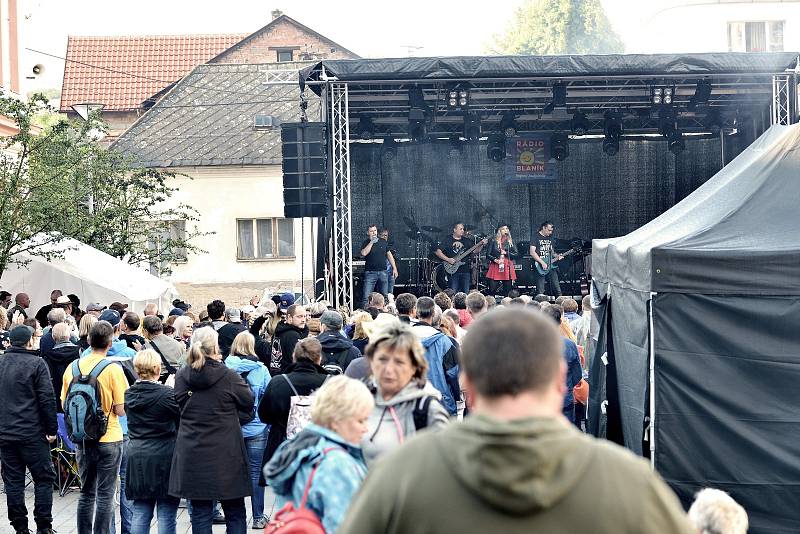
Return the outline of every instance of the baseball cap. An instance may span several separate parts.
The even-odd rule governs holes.
[[[320,322],[328,328],[338,330],[342,328],[343,319],[341,314],[339,312],[331,310],[327,310],[323,312],[320,318]]]
[[[174,308],[169,312],[168,316],[181,316],[185,313],[183,309],[178,307],[175,308]]]
[[[86,306],[86,310],[87,312],[94,311],[102,311],[106,309],[107,308],[99,303],[90,303]]]
[[[228,322],[237,323],[241,322],[241,318],[240,309],[233,307],[228,307],[225,311],[225,317],[227,318]]]
[[[33,329],[25,325],[18,325],[12,329],[9,333],[9,337],[10,341],[13,346],[25,346],[29,342],[33,335]]]
[[[295,296],[291,293],[283,293],[280,298],[280,312],[286,312],[290,306],[292,306],[295,302]]]
[[[108,309],[103,311],[100,315],[98,319],[100,321],[106,321],[110,323],[114,327],[118,325],[120,321],[120,316],[119,312],[113,309]]]
[[[246,305],[241,308],[241,312],[245,314],[251,314],[255,312],[257,310],[254,306],[247,304],[249,305]]]
[[[63,296],[63,295],[58,297],[55,304],[58,305],[71,305],[72,303],[68,296]]]

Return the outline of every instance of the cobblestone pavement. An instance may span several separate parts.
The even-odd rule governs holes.
[[[53,527],[57,534],[71,534],[77,532],[75,515],[79,493],[75,489],[60,497],[56,491],[53,496],[53,512],[54,522]],[[8,521],[7,506],[4,491],[0,496],[0,534],[15,534]],[[178,512],[177,521],[177,533],[182,534],[190,534],[191,532],[189,516],[186,507],[181,507]],[[29,527],[35,531],[35,525],[32,514],[33,508],[33,489],[31,485],[26,490],[26,504],[28,509]],[[265,512],[269,513],[274,501],[274,496],[268,487],[265,498]],[[225,530],[225,525],[215,525],[213,529],[214,533],[224,534]],[[248,514],[248,526],[252,519],[249,497],[246,502]],[[119,525],[119,513],[118,508],[116,513],[117,533],[121,532]],[[155,521],[151,527],[151,532],[157,532]],[[253,533],[258,532],[251,529]]]

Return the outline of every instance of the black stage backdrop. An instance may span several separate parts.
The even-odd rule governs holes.
[[[537,185],[508,184],[503,180],[504,164],[487,159],[485,143],[463,145],[459,155],[451,155],[449,143],[398,143],[395,158],[388,160],[381,156],[381,143],[351,143],[351,189],[353,245],[356,257],[369,223],[389,227],[400,257],[414,256],[413,243],[405,234],[404,216],[411,217],[419,224],[440,227],[447,233],[455,220],[476,225],[482,233],[493,234],[495,223],[508,224],[517,241],[527,241],[540,222],[548,219],[556,223],[555,235],[562,239],[578,238],[587,240],[625,235],[661,214],[712,176],[722,167],[719,139],[686,139],[686,150],[677,157],[669,152],[663,139],[622,140],[618,154],[612,158],[603,153],[601,140],[570,141],[570,156],[558,164],[558,182]],[[741,151],[744,139],[730,135],[725,141],[727,162]]]

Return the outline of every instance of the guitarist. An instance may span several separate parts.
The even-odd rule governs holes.
[[[452,235],[444,237],[434,251],[435,256],[443,261],[452,265],[457,261],[454,258],[474,245],[465,235],[465,227],[463,223],[459,222],[453,225]],[[448,282],[448,286],[456,292],[468,293],[470,288],[471,280],[471,256],[481,250],[487,241],[485,239],[480,246],[474,250],[470,256],[460,259],[465,263],[459,267],[457,272],[451,275]]]
[[[489,289],[490,295],[500,295],[507,296],[512,287],[513,282],[517,279],[513,259],[518,258],[518,252],[510,233],[508,226],[503,225],[497,228],[494,240],[492,242],[489,250],[487,256],[490,262],[486,276],[489,281]],[[502,284],[502,292],[498,294],[498,289]]]
[[[553,262],[560,260],[564,257],[556,253],[553,244],[554,239],[553,235],[554,227],[553,222],[546,221],[541,224],[537,233],[532,237],[530,245],[530,253],[534,261],[540,265],[545,271],[549,270],[546,275],[540,275],[535,269],[537,294],[545,294],[545,279],[549,280],[552,291],[553,290],[556,297],[562,294],[556,269],[551,269]]]

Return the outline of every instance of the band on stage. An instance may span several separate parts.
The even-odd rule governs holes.
[[[581,260],[585,257],[580,245],[573,241],[567,251],[558,252],[556,248],[559,241],[554,236],[554,224],[550,221],[543,221],[534,232],[529,242],[519,242],[513,237],[508,224],[499,224],[492,235],[481,235],[474,227],[459,221],[453,224],[448,231],[432,226],[419,226],[411,219],[404,217],[404,222],[408,229],[405,234],[414,244],[415,256],[407,259],[409,264],[407,280],[403,284],[421,294],[429,294],[449,288],[456,292],[468,292],[476,288],[485,294],[507,296],[517,285],[523,254],[529,254],[530,262],[527,288],[531,294],[544,294],[557,297],[562,293],[558,272],[558,262],[577,251]],[[389,229],[370,225],[359,252],[363,260],[363,269],[360,306],[364,306],[370,293],[392,294],[399,274],[398,265],[407,258],[399,258]],[[582,282],[586,277],[585,264],[582,260],[583,270],[580,275]]]

